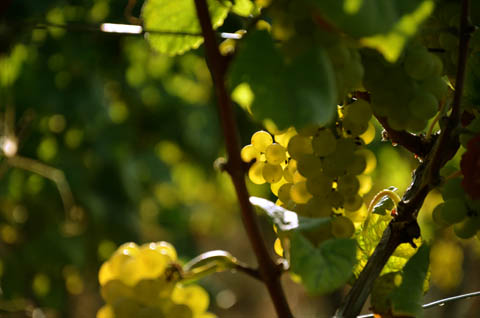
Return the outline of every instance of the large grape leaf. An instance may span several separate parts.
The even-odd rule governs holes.
[[[352,269],[356,263],[355,254],[356,254],[355,241],[351,239],[332,239],[322,242],[319,247],[315,247],[309,240],[299,233],[293,233],[291,240],[291,270],[301,277],[303,283],[307,290],[312,293],[326,293],[331,292],[345,284],[350,278],[352,274]]]
[[[203,42],[203,37],[199,35],[162,34],[153,32],[155,31],[200,34],[201,30],[197,17],[194,2],[193,0],[147,0],[142,9],[142,18],[147,32],[146,37],[151,46],[158,51],[170,55],[182,54],[191,49],[198,48]],[[222,25],[228,13],[232,3],[228,1],[212,0],[207,0],[208,5],[213,27],[217,28]]]
[[[388,214],[383,215],[375,214],[371,214],[365,221],[363,225],[356,231],[355,236],[357,243],[358,251],[357,255],[358,263],[354,270],[354,274],[358,276],[366,264],[370,256],[379,242],[385,230],[392,218],[392,216]],[[401,270],[409,258],[415,253],[416,249],[412,247],[409,243],[404,243],[399,245],[383,269],[381,274],[384,274]],[[421,243],[421,239],[415,239],[414,242],[418,247]]]
[[[270,35],[265,31],[256,31],[245,38],[241,44],[239,52],[231,66],[230,73],[231,84],[232,88],[244,82],[248,83],[254,95],[250,110],[254,118],[259,121],[270,119],[281,129],[291,126],[301,127],[312,123],[325,124],[333,118],[336,108],[336,98],[335,79],[331,63],[323,49],[314,46],[306,52],[286,63],[280,51],[275,45]]]
[[[354,239],[332,239],[322,242],[317,248],[302,234],[321,227],[330,222],[331,218],[307,218],[298,216],[295,212],[284,209],[265,199],[254,197],[250,197],[251,204],[261,207],[272,220],[277,227],[280,237],[287,238],[290,246],[288,253],[292,272],[298,275],[308,291],[312,293],[328,293],[344,285],[352,277],[352,270],[356,263],[356,248]]]
[[[419,25],[432,13],[434,5],[434,0],[393,0],[389,1],[379,0],[313,0],[321,11],[322,18],[328,20],[329,22],[355,38],[359,38],[364,45],[370,47],[375,48],[383,54],[387,60],[394,62],[400,55],[407,40],[414,35]]]
[[[421,301],[424,291],[424,282],[428,272],[429,262],[429,247],[424,243],[406,264],[403,270],[402,281],[399,287],[393,291],[391,299],[393,307],[393,312],[394,316],[422,317],[423,313]]]

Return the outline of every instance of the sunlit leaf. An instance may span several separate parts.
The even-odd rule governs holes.
[[[142,16],[147,33],[146,37],[152,47],[159,52],[171,55],[181,54],[191,49],[198,48],[203,42],[203,37],[200,35],[160,34],[154,32],[176,32],[183,33],[200,34],[201,30],[195,10],[194,1],[188,0],[147,0],[142,9]],[[207,0],[208,5],[212,21],[212,24],[215,29],[222,25],[229,11],[231,4],[229,1]]]

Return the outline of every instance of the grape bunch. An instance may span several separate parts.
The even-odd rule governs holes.
[[[253,162],[248,173],[250,180],[257,184],[270,183],[271,190],[278,198],[277,204],[307,217],[333,217],[329,229],[323,238],[333,237],[350,237],[354,232],[354,222],[359,222],[364,206],[362,195],[370,190],[368,173],[372,171],[375,160],[374,154],[364,148],[365,142],[370,142],[375,129],[369,124],[372,114],[370,104],[364,100],[356,100],[351,103],[339,108],[340,118],[334,127],[322,127],[314,126],[305,128],[297,132],[294,128],[272,134],[265,131],[258,131],[252,135],[250,144],[241,149],[241,157],[246,162]]]
[[[181,270],[177,262],[177,255],[173,246],[166,242],[156,242],[139,246],[134,243],[126,243],[120,246],[112,256],[101,267],[99,273],[99,280],[101,287],[101,294],[106,303],[97,313],[97,318],[129,318],[133,317],[142,318],[211,318],[216,316],[206,312],[209,304],[209,298],[207,292],[198,285],[190,285],[184,286],[180,283],[181,275]]]
[[[457,237],[465,239],[473,237],[480,229],[480,201],[469,198],[461,186],[462,178],[453,178],[448,180],[447,180],[442,189],[442,195],[444,202],[436,206],[432,213],[432,217],[435,223],[441,226],[448,226],[453,225],[453,230]]]
[[[406,130],[417,132],[424,130],[429,121],[438,111],[448,92],[447,83],[442,79],[443,71],[443,64],[439,57],[431,53],[424,46],[413,44],[406,48],[403,56],[394,64],[387,63],[378,53],[367,51],[363,56],[366,71],[363,83],[365,89],[370,92],[373,111],[377,116],[386,117],[390,127],[396,130]]]

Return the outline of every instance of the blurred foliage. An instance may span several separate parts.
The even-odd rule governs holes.
[[[124,242],[170,241],[177,248],[181,260],[187,260],[208,248],[230,248],[249,261],[248,243],[239,222],[235,197],[229,178],[214,171],[212,162],[224,153],[212,91],[212,84],[201,49],[173,58],[152,51],[143,37],[106,34],[91,30],[102,22],[127,23],[124,13],[126,3],[107,0],[70,0],[36,1],[16,0],[0,4],[0,123],[2,156],[0,164],[0,316],[10,317],[8,313],[25,312],[32,317],[92,317],[101,306],[97,278],[98,267]],[[422,229],[428,229],[431,236],[444,236],[439,244],[432,246],[432,283],[442,289],[450,291],[462,284],[463,246],[448,232],[444,235],[431,221],[431,210],[440,200],[438,194],[424,205]],[[394,184],[402,194],[410,182],[410,173],[417,161],[404,151],[381,143],[377,125],[377,136],[369,147],[377,156],[377,167],[366,181],[366,198]],[[240,315],[269,313],[248,284],[243,290],[234,284],[244,284],[243,278],[221,281],[205,280],[216,314],[241,302],[244,308],[237,308]],[[7,155],[14,145],[13,157],[20,156],[63,171],[73,194],[75,207],[66,211],[52,170],[43,170],[50,177],[14,166]],[[286,289],[298,297],[292,297],[292,306],[299,312],[318,307],[318,299],[309,299],[297,286]],[[258,128],[247,117],[247,113],[238,111],[237,117],[244,145]],[[222,28],[234,33],[242,24],[237,16],[229,16]],[[265,196],[269,188],[248,184],[252,195]],[[133,16],[140,16],[141,2],[132,11]],[[65,29],[53,26],[65,23],[73,27]],[[51,23],[47,27],[35,28],[36,23]],[[237,7],[239,13],[250,9]]]

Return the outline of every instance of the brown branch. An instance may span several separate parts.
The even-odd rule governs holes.
[[[249,195],[246,187],[244,174],[242,169],[243,165],[240,155],[240,145],[237,133],[237,127],[234,118],[232,103],[227,90],[225,82],[226,69],[227,65],[225,58],[220,54],[211,22],[209,11],[205,0],[195,0],[197,14],[205,41],[205,47],[207,60],[210,72],[214,83],[217,99],[217,104],[223,130],[228,157],[228,169],[236,191],[241,210],[242,221],[255,254],[259,265],[259,271],[262,281],[265,283],[273,302],[278,317],[283,318],[291,318],[293,317],[280,282],[280,277],[282,272],[272,259],[265,245],[258,226],[254,210],[249,201]]]
[[[416,221],[417,214],[423,204],[425,198],[432,188],[440,183],[439,171],[455,154],[459,147],[459,142],[457,129],[460,124],[460,108],[467,60],[470,35],[473,29],[469,23],[469,0],[462,0],[462,10],[460,18],[460,40],[458,65],[456,77],[456,86],[451,115],[447,119],[446,126],[437,139],[433,141],[433,147],[428,151],[424,162],[415,170],[411,185],[404,195],[397,208],[398,216],[393,219],[384,232],[378,245],[336,314],[339,317],[345,318],[356,317],[359,313],[372,289],[374,280],[378,277],[383,267],[399,245],[408,242],[413,244],[413,239],[420,236],[420,230]]]

